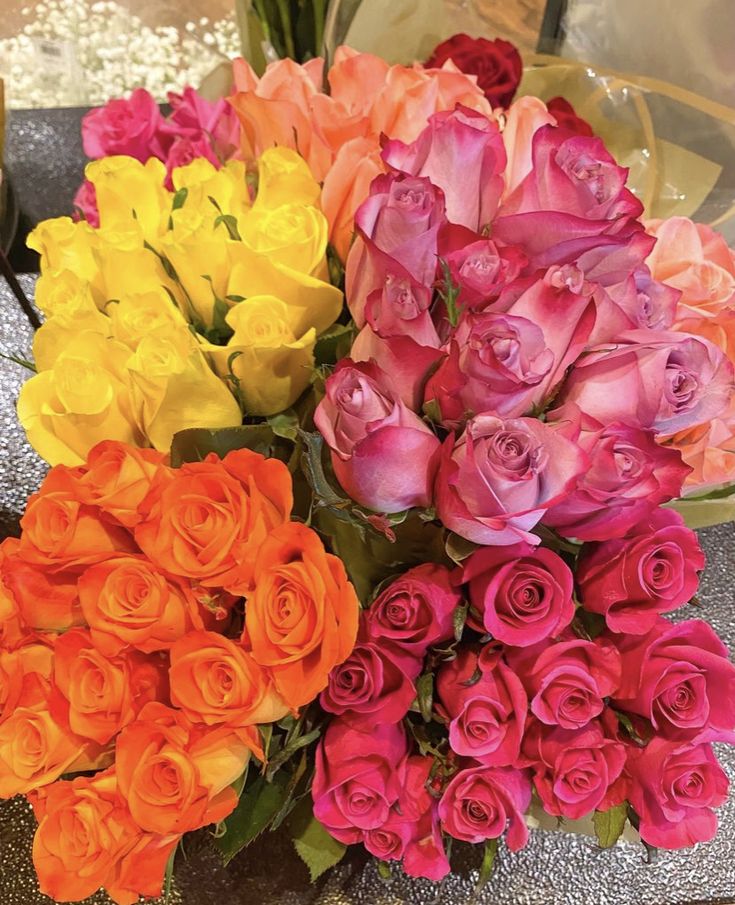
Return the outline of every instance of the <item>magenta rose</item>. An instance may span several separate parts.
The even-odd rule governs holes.
[[[167,174],[166,179],[166,188],[173,192],[174,187],[172,178],[174,170],[180,167],[186,166],[195,160],[202,158],[207,160],[219,169],[221,163],[214,151],[210,140],[207,136],[203,135],[197,138],[191,138],[183,136],[176,138],[173,142],[165,160]]]
[[[164,121],[156,101],[148,91],[137,87],[128,98],[111,100],[103,107],[94,109],[85,115],[82,121],[82,138],[85,155],[93,159],[116,155],[131,156],[144,163],[152,156],[164,159],[168,140],[160,133]]]
[[[414,755],[407,759],[404,786],[396,807],[404,824],[408,829],[408,840],[403,851],[403,869],[410,876],[439,881],[449,873],[450,867],[444,847],[438,815],[438,801],[429,791],[430,776],[434,763],[434,757]]]
[[[682,292],[653,278],[648,267],[642,264],[637,269],[609,291],[612,300],[625,315],[628,324],[622,329],[646,329],[660,331],[668,330],[676,320],[677,305]]]
[[[676,449],[663,447],[656,442],[653,432],[614,421],[605,426],[568,406],[565,413],[581,427],[577,442],[589,459],[589,468],[579,476],[575,489],[563,500],[547,512],[544,522],[564,536],[584,541],[609,539],[621,537],[649,516],[656,507],[681,495],[683,483],[691,468],[683,463],[680,452]]]
[[[477,309],[497,297],[504,288],[518,277],[526,264],[525,255],[517,248],[499,246],[489,238],[483,238],[465,242],[443,255],[449,269],[453,282],[459,287],[458,304],[464,308]]]
[[[469,587],[469,596],[477,628],[505,644],[521,647],[526,647],[548,638],[556,636],[572,621],[574,613],[572,572],[560,556],[551,550],[521,542],[505,547],[485,547],[474,552],[464,564],[462,578]]]
[[[73,200],[74,214],[73,216],[75,220],[83,219],[89,223],[94,229],[98,229],[100,225],[100,220],[96,197],[96,190],[93,183],[85,179],[77,191]]]
[[[391,173],[378,176],[371,183],[369,196],[359,207],[355,216],[355,228],[358,235],[350,250],[346,264],[346,297],[353,317],[359,328],[365,324],[367,299],[375,292],[381,292],[389,279],[403,281],[408,273],[414,284],[429,288],[433,286],[437,264],[437,245],[439,229],[446,221],[443,193],[426,178]]]
[[[465,648],[460,651],[456,659],[442,666],[437,676],[437,694],[443,711],[449,719],[449,740],[452,750],[458,755],[472,758],[490,766],[507,766],[516,764],[528,709],[528,701],[520,680],[496,652],[478,657],[477,653]]]
[[[621,659],[619,653],[610,643],[603,640],[590,641],[576,638],[551,644],[542,651],[528,670],[520,675],[529,697],[531,713],[542,723],[571,730],[581,728],[603,712],[605,706],[604,699],[618,691],[621,679]]]
[[[168,98],[172,111],[164,129],[170,129],[178,136],[184,136],[194,140],[207,136],[222,159],[229,159],[239,147],[239,124],[233,108],[224,97],[211,103],[190,86],[186,86],[181,95],[169,91]]]
[[[614,346],[598,347],[576,363],[565,383],[560,401],[563,417],[565,404],[573,403],[585,413],[603,423],[622,422],[644,429],[652,429],[659,435],[668,435],[707,423],[722,413],[729,403],[733,388],[733,366],[719,348],[702,337],[680,333],[637,330],[623,333]]]
[[[717,832],[717,818],[711,809],[726,803],[730,782],[717,760],[710,745],[702,741],[676,742],[654,737],[645,748],[629,747],[627,769],[630,779],[629,800],[639,818],[639,831],[642,839],[651,846],[667,849],[687,848],[712,839]]]
[[[596,810],[607,810],[625,800],[625,784],[621,777],[626,758],[626,747],[614,738],[600,720],[594,720],[581,729],[569,730],[557,726],[551,727],[535,720],[527,730],[523,744],[524,765],[532,768],[534,784],[544,809],[548,814],[577,820]]]
[[[573,487],[577,477],[586,466],[586,456],[577,445],[552,426],[532,418],[520,418],[504,421],[492,415],[479,415],[468,421],[464,433],[455,441],[451,434],[445,442],[436,482],[435,501],[440,518],[446,527],[467,539],[479,544],[510,545],[522,540],[538,544],[538,538],[530,532],[549,508],[559,502]]]
[[[397,645],[404,651],[421,658],[429,648],[454,637],[453,615],[463,599],[451,582],[451,573],[445,566],[428,563],[414,567],[388,585],[375,599],[369,608],[363,612],[364,628],[367,638],[379,645],[385,641]]]
[[[702,620],[690,620],[674,625],[660,617],[654,626],[645,636],[612,636],[622,655],[622,685],[614,700],[615,708],[647,718],[658,735],[673,740],[692,739],[704,731],[731,732],[735,727],[735,666],[728,660],[728,650],[711,627]]]
[[[381,861],[399,861],[403,859],[406,848],[411,840],[412,826],[405,820],[397,809],[393,809],[385,823],[379,827],[364,831],[362,840],[365,847],[374,857]]]
[[[506,153],[498,125],[480,112],[459,105],[453,110],[436,113],[429,118],[428,124],[415,141],[408,144],[398,140],[386,141],[381,157],[392,169],[414,176],[426,177],[444,192],[448,221],[479,232],[493,221],[504,185],[503,172],[506,165]],[[462,178],[457,178],[458,167],[462,173]]]
[[[493,838],[499,838],[507,830],[506,842],[510,851],[516,851],[524,847],[528,839],[528,830],[523,816],[531,801],[531,785],[526,772],[508,767],[492,767],[480,766],[463,769],[455,775],[445,790],[439,804],[439,814],[443,830],[453,838],[472,843],[480,843]]]
[[[388,724],[374,727],[368,734],[356,730],[337,719],[328,728],[317,749],[315,772],[311,790],[314,804],[314,815],[336,839],[346,844],[352,844],[363,841],[365,832],[377,829],[385,824],[404,787],[408,749],[405,733],[401,726]]]
[[[331,450],[332,463],[338,480],[347,493],[357,502],[374,510],[393,513],[417,506],[429,506],[432,496],[432,485],[440,449],[439,440],[425,423],[405,405],[387,375],[372,363],[355,363],[346,359],[339,363],[326,382],[326,395],[315,410],[314,421]]]
[[[690,601],[698,588],[700,571],[704,568],[705,558],[695,533],[684,525],[682,517],[673,510],[657,509],[622,538],[584,546],[577,570],[577,580],[581,602],[586,610],[603,614],[611,631],[639,635],[644,634],[658,623],[659,614],[672,611]]]
[[[477,76],[478,85],[493,106],[507,107],[511,102],[521,80],[523,69],[522,59],[518,50],[511,42],[499,38],[492,40],[484,38],[475,38],[463,33],[459,33],[438,44],[425,64],[425,68],[440,68],[450,59],[461,72]]]
[[[382,641],[377,642],[369,641],[359,641],[348,658],[331,671],[326,689],[321,693],[320,704],[324,710],[342,716],[344,721],[366,731],[379,724],[399,722],[407,713],[416,695],[414,682],[423,667],[421,659],[404,650],[400,645]]]

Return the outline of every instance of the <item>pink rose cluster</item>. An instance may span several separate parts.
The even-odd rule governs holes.
[[[660,504],[679,496],[689,471],[677,448],[662,445],[667,438],[704,427],[727,411],[733,395],[733,365],[719,345],[701,333],[684,332],[676,318],[682,289],[654,279],[647,263],[657,240],[639,222],[642,205],[625,186],[627,171],[618,166],[599,139],[575,134],[551,124],[545,108],[522,99],[509,109],[503,132],[495,119],[463,106],[434,114],[415,141],[385,140],[381,157],[389,171],[376,177],[355,218],[356,237],[346,263],[346,299],[358,330],[349,359],[341,362],[327,381],[315,422],[327,441],[338,480],[356,502],[390,514],[412,507],[434,507],[444,525],[471,542],[488,545],[537,544],[539,522],[579,541],[622,537]]]
[[[362,614],[358,643],[347,661],[334,669],[319,703],[333,718],[319,746],[313,787],[314,813],[332,835],[346,844],[361,843],[378,859],[401,861],[407,874],[437,880],[449,872],[446,838],[478,843],[504,836],[511,851],[524,847],[529,835],[525,819],[534,791],[547,814],[574,820],[629,803],[644,840],[654,847],[679,848],[712,838],[718,821],[712,809],[726,801],[729,781],[713,754],[712,741],[732,738],[735,721],[735,668],[711,627],[696,618],[674,625],[660,615],[682,605],[693,595],[704,560],[697,539],[676,513],[661,509],[624,539],[585,544],[577,557],[526,544],[479,548],[454,570],[436,563],[416,566],[384,587]]]
[[[171,176],[174,169],[199,158],[205,158],[218,168],[224,161],[233,157],[239,149],[239,125],[234,111],[224,98],[212,103],[188,85],[181,94],[169,93],[168,100],[171,111],[168,116],[164,116],[157,102],[146,89],[136,88],[128,98],[113,99],[102,107],[91,110],[82,120],[82,140],[85,154],[92,160],[117,155],[130,156],[144,163],[153,156],[165,163],[167,171],[167,188],[172,189]],[[99,222],[93,184],[85,180],[73,201],[76,210],[96,228]]]

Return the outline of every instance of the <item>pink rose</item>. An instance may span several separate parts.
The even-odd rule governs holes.
[[[626,759],[626,747],[607,733],[610,727],[595,719],[583,728],[573,730],[548,726],[535,721],[528,727],[523,743],[524,765],[532,767],[535,787],[545,811],[554,816],[579,819],[596,810],[606,810],[625,800],[625,784],[620,779]],[[613,717],[605,722],[611,724],[615,721]]]
[[[218,169],[221,164],[212,147],[211,141],[205,134],[195,138],[181,136],[175,139],[169,151],[165,161],[166,165],[166,188],[172,191],[174,187],[172,178],[173,172],[176,168],[186,166],[196,159],[202,158],[206,159]]]
[[[645,636],[612,636],[622,655],[622,685],[614,700],[616,708],[648,718],[659,736],[675,740],[691,739],[705,730],[729,732],[735,729],[735,666],[728,660],[728,650],[710,626],[702,620],[690,620],[674,625],[660,617],[654,627]]]
[[[446,219],[443,193],[427,179],[399,174],[387,174],[376,177],[371,184],[369,197],[360,205],[355,217],[355,226],[358,236],[349,253],[346,264],[346,296],[354,319],[360,328],[365,324],[367,299],[374,292],[382,293],[389,279],[400,284],[408,276],[413,283],[430,289],[433,285],[437,264],[437,240],[439,229]]]
[[[369,639],[379,645],[386,642],[398,645],[404,651],[418,657],[423,656],[429,648],[454,637],[453,616],[462,599],[452,584],[449,571],[445,566],[427,563],[408,570],[405,574],[391,582],[376,598],[363,615],[365,631]]]
[[[527,774],[517,769],[481,766],[461,770],[453,778],[445,790],[439,804],[439,813],[443,830],[453,838],[472,843],[480,843],[492,838],[499,838],[508,829],[506,841],[509,849],[515,851],[523,848],[528,840],[528,830],[523,816],[531,801],[531,787]]]
[[[576,363],[565,383],[560,401],[562,405],[573,403],[585,413],[603,423],[620,421],[642,428],[650,428],[660,435],[668,435],[709,422],[726,409],[733,391],[733,366],[718,347],[702,337],[679,333],[636,330],[621,334],[616,343],[595,349]]]
[[[683,315],[714,316],[724,309],[732,306],[735,295],[735,255],[722,237],[707,225],[693,222],[686,217],[674,217],[664,220],[654,220],[646,222],[646,229],[658,239],[647,261],[654,278],[682,292],[680,302]]]
[[[462,435],[456,442],[451,435],[445,442],[436,483],[436,505],[440,518],[447,528],[478,544],[509,545],[522,540],[538,544],[538,538],[529,532],[543,517],[546,511],[569,492],[578,476],[586,466],[586,455],[559,431],[535,419],[521,418],[504,421],[492,415],[480,415],[469,421]]]
[[[531,96],[523,96],[513,102],[505,114],[506,123],[502,135],[508,161],[504,176],[505,180],[504,199],[510,196],[533,169],[532,151],[534,134],[545,125],[555,125],[555,119],[541,99]]]
[[[465,647],[459,653],[456,659],[442,666],[437,676],[437,692],[443,711],[449,719],[449,740],[451,749],[458,755],[472,758],[490,766],[508,766],[517,764],[528,707],[528,701],[522,685],[515,673],[501,659],[499,654],[486,647],[480,656]]]
[[[314,804],[314,815],[336,839],[346,844],[352,844],[363,841],[365,832],[379,828],[385,824],[404,787],[408,749],[404,729],[399,725],[383,725],[374,727],[369,733],[359,732],[337,719],[328,728],[317,749],[315,772],[311,790]]]
[[[462,576],[464,582],[468,583],[471,606],[477,614],[483,630],[505,644],[525,647],[559,634],[572,620],[574,615],[573,590],[573,575],[566,563],[553,551],[521,542],[505,547],[486,547],[475,551],[465,563]]]
[[[150,93],[141,87],[133,91],[128,99],[114,99],[102,107],[94,109],[85,115],[82,121],[82,139],[85,154],[92,160],[115,155],[127,155],[143,162],[153,156],[165,159],[165,142],[162,142],[161,131],[163,120],[159,107]]]
[[[654,737],[645,748],[629,747],[627,770],[630,777],[629,800],[640,820],[639,831],[644,842],[655,847],[669,849],[688,848],[697,843],[711,840],[717,832],[717,818],[711,809],[724,804],[728,797],[729,783],[727,776],[717,761],[710,745],[704,742],[676,742]]]
[[[530,699],[530,710],[540,722],[549,725],[557,725],[564,729],[579,729],[601,714],[605,706],[604,699],[614,694],[620,686],[621,659],[618,652],[610,643],[603,640],[592,641],[576,638],[549,644],[538,656],[528,671],[519,673]]]
[[[634,526],[648,517],[657,506],[680,496],[684,480],[691,469],[683,463],[678,450],[663,447],[656,442],[653,432],[615,422],[605,426],[577,412],[581,429],[577,442],[589,458],[589,467],[578,479],[577,486],[568,496],[546,514],[544,522],[564,536],[586,541],[611,539],[623,536]],[[567,413],[573,413],[571,405]]]
[[[584,547],[579,561],[576,575],[581,600],[585,609],[602,614],[612,631],[638,635],[645,634],[659,622],[659,614],[673,611],[691,600],[698,588],[700,571],[704,568],[705,558],[695,533],[684,525],[682,517],[673,510],[657,509],[623,538],[606,541]]]
[[[367,295],[364,308],[366,324],[380,337],[409,336],[416,344],[432,347],[439,346],[439,339],[431,317],[432,287],[417,282],[401,263],[373,247],[370,252],[371,259],[384,273],[381,284]]]
[[[175,134],[196,141],[202,138],[207,138],[223,159],[231,158],[238,148],[240,129],[234,110],[224,97],[211,102],[203,97],[191,86],[186,86],[181,95],[169,91],[168,98],[172,111],[166,125],[175,128]]]
[[[439,441],[426,424],[403,403],[388,377],[373,363],[355,363],[347,359],[339,363],[326,382],[326,395],[317,407],[314,417],[315,423],[332,452],[332,463],[337,477],[345,491],[357,502],[374,510],[393,513],[417,506],[429,506],[432,495],[432,484],[440,446]]]
[[[85,219],[94,229],[98,229],[100,225],[100,221],[96,198],[96,191],[93,183],[85,179],[77,191],[73,200],[74,212],[74,220]]]
[[[324,710],[342,716],[345,722],[367,731],[375,725],[398,722],[405,717],[416,695],[414,681],[418,676],[422,667],[421,659],[402,649],[400,645],[385,642],[359,641],[348,658],[331,671],[326,689],[321,693],[320,704]]]
[[[463,308],[478,309],[498,296],[503,288],[514,281],[520,274],[526,263],[525,255],[518,248],[497,246],[490,238],[484,238],[464,243],[460,247],[447,252],[444,256],[453,281],[459,288],[458,305]]]
[[[427,126],[415,141],[409,144],[396,140],[386,142],[382,155],[385,162],[396,171],[426,178],[445,192],[447,220],[478,232],[493,221],[504,185],[502,174],[506,164],[506,156],[500,131],[496,123],[481,113],[459,106],[453,110],[436,113],[430,118]],[[456,178],[458,166],[462,172],[462,179]]]
[[[439,881],[449,873],[450,867],[442,838],[438,813],[438,803],[428,790],[429,779],[434,763],[433,757],[410,756],[406,762],[405,782],[398,805],[402,819],[406,821],[410,829],[410,836],[403,855],[403,869],[410,876]]]
[[[624,314],[627,320],[624,330],[633,329],[667,330],[673,325],[676,317],[677,304],[680,297],[679,291],[653,278],[647,266],[641,265],[620,283],[608,291],[612,300]]]

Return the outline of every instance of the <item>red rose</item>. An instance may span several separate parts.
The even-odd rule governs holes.
[[[490,40],[483,38],[473,38],[466,34],[457,34],[437,46],[425,64],[425,68],[440,68],[450,58],[460,71],[477,76],[478,84],[493,107],[507,107],[511,102],[521,80],[523,68],[522,59],[516,47],[510,42],[500,39]]]
[[[578,135],[590,137],[594,137],[594,132],[589,123],[577,114],[569,101],[559,95],[547,101],[546,105],[548,110],[555,118],[558,126],[573,132]]]

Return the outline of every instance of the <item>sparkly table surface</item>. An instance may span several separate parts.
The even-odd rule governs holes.
[[[529,844],[521,853],[511,854],[501,846],[493,876],[484,893],[473,899],[473,890],[477,875],[477,853],[460,846],[457,872],[441,884],[411,880],[396,870],[390,883],[383,881],[359,851],[311,888],[305,871],[285,839],[266,835],[224,870],[204,834],[195,835],[176,864],[176,886],[169,905],[379,905],[621,905],[732,905],[735,901],[735,794],[720,811],[720,832],[714,841],[680,853],[660,852],[653,864],[646,864],[642,846],[626,843],[601,852],[591,838],[558,831],[533,830]],[[44,472],[44,465],[27,446],[13,408],[25,371],[4,359],[0,363],[0,529],[12,532],[28,495],[36,488]],[[39,905],[50,901],[36,892],[29,852],[34,820],[23,800],[0,803],[0,905]],[[735,525],[729,524],[700,532],[709,563],[701,586],[701,608],[694,614],[708,620],[735,651]],[[11,294],[0,278],[0,353],[28,356],[32,332]],[[728,775],[735,781],[735,747],[719,750]],[[33,290],[33,277],[21,278],[29,294]],[[107,903],[107,898],[99,893],[89,903]]]

